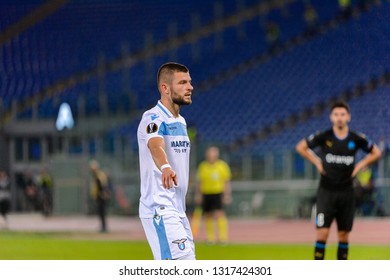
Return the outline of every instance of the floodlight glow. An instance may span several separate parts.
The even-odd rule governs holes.
[[[65,128],[72,129],[74,125],[74,121],[70,106],[69,105],[68,103],[62,103],[59,110],[58,116],[56,122],[56,126],[57,130],[62,130]]]

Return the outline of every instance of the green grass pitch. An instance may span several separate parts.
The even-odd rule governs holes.
[[[153,258],[147,242],[125,241],[91,239],[74,237],[73,233],[54,233],[14,232],[9,231],[7,232],[0,232],[0,260],[149,260]],[[212,246],[201,243],[196,243],[196,250],[197,259],[202,260],[311,260],[312,256],[313,248],[312,244],[230,244],[225,246],[217,245]],[[351,244],[350,249],[350,259],[355,260],[390,260],[390,246],[368,245],[363,245]],[[326,259],[330,260],[335,259],[336,253],[336,244],[330,244],[326,252]]]

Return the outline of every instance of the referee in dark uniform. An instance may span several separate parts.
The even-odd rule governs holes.
[[[315,165],[321,176],[317,193],[317,210],[316,217],[317,239],[315,246],[315,252],[314,259],[320,260],[324,259],[327,239],[329,235],[331,223],[335,219],[337,224],[338,234],[338,244],[337,259],[348,259],[348,240],[353,224],[355,209],[355,199],[353,187],[353,178],[363,167],[367,166],[377,160],[381,154],[377,146],[362,134],[350,130],[348,124],[351,119],[349,105],[342,101],[338,101],[331,106],[330,113],[330,119],[333,125],[331,129],[311,135],[307,138],[300,141],[296,146],[296,151],[303,157],[307,159]],[[367,155],[360,161],[355,163],[355,155],[359,149],[363,150]],[[314,148],[319,150],[314,153]]]

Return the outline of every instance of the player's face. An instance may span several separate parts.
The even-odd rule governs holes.
[[[207,160],[211,163],[214,163],[217,159],[218,161],[219,155],[219,150],[217,148],[213,147],[212,147],[207,150],[206,155]]]
[[[189,74],[190,73],[179,72],[175,72],[172,79],[172,83],[170,86],[171,97],[173,102],[174,103],[178,105],[188,105],[192,103],[192,99],[191,99],[193,88],[192,84],[191,83],[191,78]]]
[[[333,125],[339,128],[343,128],[343,127],[347,126],[350,120],[350,115],[346,109],[341,107],[339,108],[334,108],[331,113],[330,118]]]

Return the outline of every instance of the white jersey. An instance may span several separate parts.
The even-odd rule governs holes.
[[[175,118],[165,106],[159,101],[157,105],[144,113],[138,128],[137,134],[139,150],[141,193],[139,208],[139,214],[140,218],[152,218],[156,214],[160,215],[165,214],[177,214],[182,217],[186,217],[185,210],[185,206],[186,194],[188,189],[189,175],[190,142],[187,133],[187,128],[185,120],[182,116]],[[160,137],[164,139],[168,161],[172,168],[176,173],[178,180],[177,186],[168,190],[163,187],[162,182],[162,173],[157,167],[154,162],[148,146],[148,141],[154,137]]]

